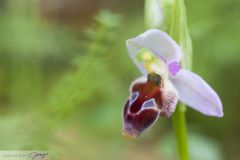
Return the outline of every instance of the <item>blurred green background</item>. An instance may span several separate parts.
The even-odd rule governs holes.
[[[173,130],[171,124],[171,119],[159,119],[152,129],[137,140],[127,140],[121,136],[121,121],[122,109],[128,94],[128,88],[131,81],[141,75],[129,57],[125,45],[125,40],[144,31],[143,10],[145,1],[133,0],[50,0],[0,0],[0,137],[0,150],[47,150],[53,159],[66,160],[131,160],[135,159],[142,160],[177,160],[177,153]],[[191,109],[187,110],[188,132],[190,153],[193,160],[240,160],[240,127],[239,123],[240,103],[240,31],[240,0],[186,0],[189,27],[193,42],[194,51],[193,70],[207,80],[219,94],[223,102],[225,116],[219,119],[205,116]]]

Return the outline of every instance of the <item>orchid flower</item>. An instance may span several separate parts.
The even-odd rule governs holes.
[[[220,99],[216,92],[198,75],[190,71],[183,69],[180,64],[181,63],[182,51],[180,46],[166,33],[156,29],[151,29],[133,38],[126,41],[127,48],[130,56],[137,66],[143,75],[143,76],[133,81],[130,87],[130,95],[124,107],[123,114],[123,135],[134,138],[142,134],[145,130],[150,128],[159,117],[170,117],[175,110],[178,100],[205,115],[209,116],[222,117],[223,113],[222,104]]]

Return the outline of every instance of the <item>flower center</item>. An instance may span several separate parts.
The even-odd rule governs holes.
[[[138,60],[143,62],[144,66],[148,73],[154,72],[162,76],[164,80],[169,78],[169,74],[173,76],[174,76],[178,73],[181,68],[180,64],[178,62],[174,61],[167,64],[164,60],[155,56],[150,50],[143,48],[138,52],[137,57]]]

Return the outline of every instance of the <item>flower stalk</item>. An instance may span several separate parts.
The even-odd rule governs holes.
[[[184,104],[180,103],[177,107],[175,112],[172,117],[173,125],[175,132],[176,140],[179,154],[180,160],[188,160],[189,158],[188,150],[187,137],[187,127],[185,115],[186,111],[186,106]]]

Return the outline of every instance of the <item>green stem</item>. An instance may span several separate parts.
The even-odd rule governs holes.
[[[188,160],[189,158],[188,152],[187,135],[187,128],[185,116],[186,106],[180,103],[177,107],[175,113],[174,113],[172,118],[173,122],[173,126],[175,130],[175,134],[178,148],[179,156],[180,156],[180,160]]]

